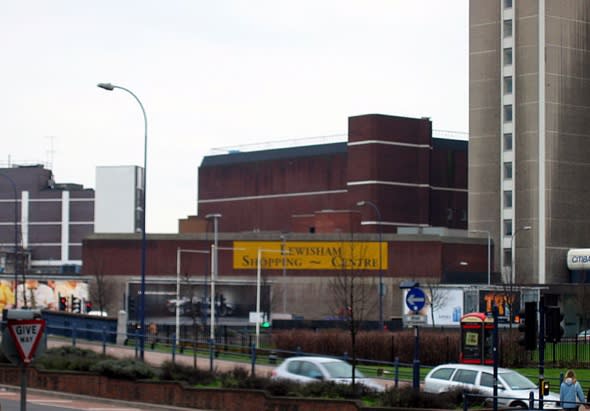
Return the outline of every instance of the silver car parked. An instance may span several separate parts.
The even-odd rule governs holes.
[[[458,388],[481,393],[491,399],[493,395],[493,366],[461,364],[444,364],[436,367],[429,372],[425,378],[424,385],[424,391],[430,393],[440,393]],[[515,371],[503,368],[498,368],[498,405],[528,409],[530,392],[534,393],[534,407],[539,408],[538,397],[539,391],[536,385],[527,378]],[[544,409],[559,409],[559,395],[551,393],[544,396]]]
[[[325,357],[290,357],[272,371],[272,379],[285,379],[305,383],[322,380],[323,381],[333,381],[337,383],[352,384],[352,366],[346,362],[335,358]],[[384,386],[366,377],[357,369],[355,371],[355,382],[381,392],[385,390]]]

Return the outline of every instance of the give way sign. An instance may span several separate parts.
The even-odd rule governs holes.
[[[22,361],[26,364],[30,363],[39,343],[42,339],[43,332],[45,328],[45,320],[39,319],[33,319],[31,320],[8,320],[7,325],[11,336]]]

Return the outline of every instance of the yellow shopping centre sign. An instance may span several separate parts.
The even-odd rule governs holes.
[[[372,270],[387,269],[388,256],[386,243],[372,242],[317,242],[289,241],[284,243],[285,249],[285,255],[281,254],[283,242],[265,241],[233,241],[233,269],[256,269],[258,265],[258,250],[261,249],[261,267],[267,269],[281,269],[286,268],[290,270]]]

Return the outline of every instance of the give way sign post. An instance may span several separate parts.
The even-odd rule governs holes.
[[[45,320],[41,319],[32,319],[28,320],[8,320],[7,324],[9,332],[16,348],[23,363],[26,367],[30,363],[42,338],[45,327]]]
[[[20,367],[21,392],[20,407],[20,411],[26,411],[26,400],[27,386],[26,367],[30,364],[42,338],[45,327],[45,320],[35,318],[33,319],[8,319],[7,324],[8,331],[21,360]],[[12,310],[18,316],[19,310]]]

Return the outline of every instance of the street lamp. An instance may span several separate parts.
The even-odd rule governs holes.
[[[109,83],[99,83],[97,86],[108,91],[116,89],[120,89],[127,92],[136,100],[140,107],[144,118],[144,156],[143,160],[142,193],[142,207],[141,230],[142,235],[141,240],[141,269],[140,305],[139,309],[140,317],[140,342],[139,347],[140,355],[140,359],[144,360],[145,332],[145,297],[146,255],[147,251],[146,236],[146,197],[147,153],[147,116],[143,105],[138,97],[129,89]]]
[[[18,264],[18,197],[16,185],[13,179],[4,173],[0,173],[0,175],[8,180],[12,186],[14,198],[14,300],[14,308],[18,308],[17,290],[18,276],[18,272],[17,268]]]
[[[517,233],[521,231],[526,231],[531,230],[531,226],[526,225],[515,230],[513,234],[512,233],[510,241],[511,255],[511,271],[510,275],[511,275],[510,282],[512,285],[515,281],[515,260],[514,237],[515,239]]]
[[[212,213],[205,216],[206,219],[213,219],[214,225],[214,243],[212,246],[211,260],[212,264],[211,271],[210,316],[210,339],[213,341],[215,337],[215,282],[218,276],[218,220],[223,216],[218,213]]]
[[[486,233],[487,235],[487,284],[491,286],[491,235],[490,231],[484,230],[470,230],[470,232],[475,233]]]
[[[378,207],[373,202],[365,200],[357,202],[357,206],[360,207],[367,205],[371,206],[375,211],[378,217],[379,231],[379,296],[379,324],[380,330],[384,330],[383,305],[383,295],[384,291],[383,280],[382,255],[382,219],[380,211]]]

